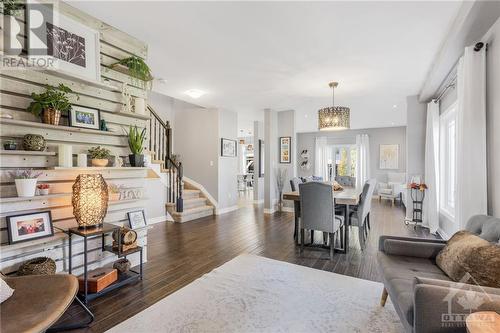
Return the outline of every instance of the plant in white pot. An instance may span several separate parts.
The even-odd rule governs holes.
[[[40,172],[36,173],[31,169],[26,170],[18,170],[11,172],[12,179],[14,177],[17,193],[19,197],[31,197],[35,196],[36,189],[37,179],[42,173]]]
[[[97,146],[98,147],[93,147],[89,149],[88,148],[88,153],[91,159],[91,165],[95,167],[105,167],[107,166],[109,162],[109,158],[111,157],[110,151],[108,149]]]

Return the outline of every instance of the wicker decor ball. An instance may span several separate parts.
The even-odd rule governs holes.
[[[113,267],[114,268],[118,270],[118,272],[123,273],[124,273],[130,270],[131,266],[131,262],[128,259],[124,258],[122,259],[120,259],[114,262]]]
[[[38,257],[29,260],[22,264],[19,268],[17,272],[17,276],[32,275],[51,275],[55,274],[56,270],[56,265],[54,260],[50,258],[44,257]]]
[[[44,151],[46,147],[46,141],[43,136],[35,134],[25,134],[23,138],[23,146],[24,150],[29,151]]]
[[[101,174],[80,174],[73,185],[72,203],[73,207],[73,213],[78,223],[79,227],[90,227],[102,224],[108,208],[108,187]]]

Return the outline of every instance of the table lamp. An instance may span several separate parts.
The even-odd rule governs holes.
[[[72,197],[73,213],[77,221],[79,228],[84,228],[98,226],[102,224],[108,208],[108,187],[104,179],[101,174],[82,174],[77,177],[73,187]]]

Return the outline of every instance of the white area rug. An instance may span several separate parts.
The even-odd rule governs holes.
[[[309,268],[252,255],[241,255],[221,266],[108,331],[120,333],[127,332],[295,332],[378,332],[383,333],[404,332],[391,302],[387,303],[385,308],[378,306],[383,288],[382,284]]]

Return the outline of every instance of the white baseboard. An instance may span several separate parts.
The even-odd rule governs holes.
[[[276,212],[276,209],[274,208],[264,208],[264,214],[272,214]]]
[[[150,225],[154,224],[168,221],[168,216],[164,215],[165,216],[160,216],[152,218],[149,218],[147,221],[148,225]]]
[[[440,228],[438,228],[437,232],[442,239],[446,240],[450,239],[450,236]]]
[[[236,204],[235,206],[232,206],[220,209],[218,207],[216,210],[215,215],[220,215],[234,211],[238,209],[239,208]]]

